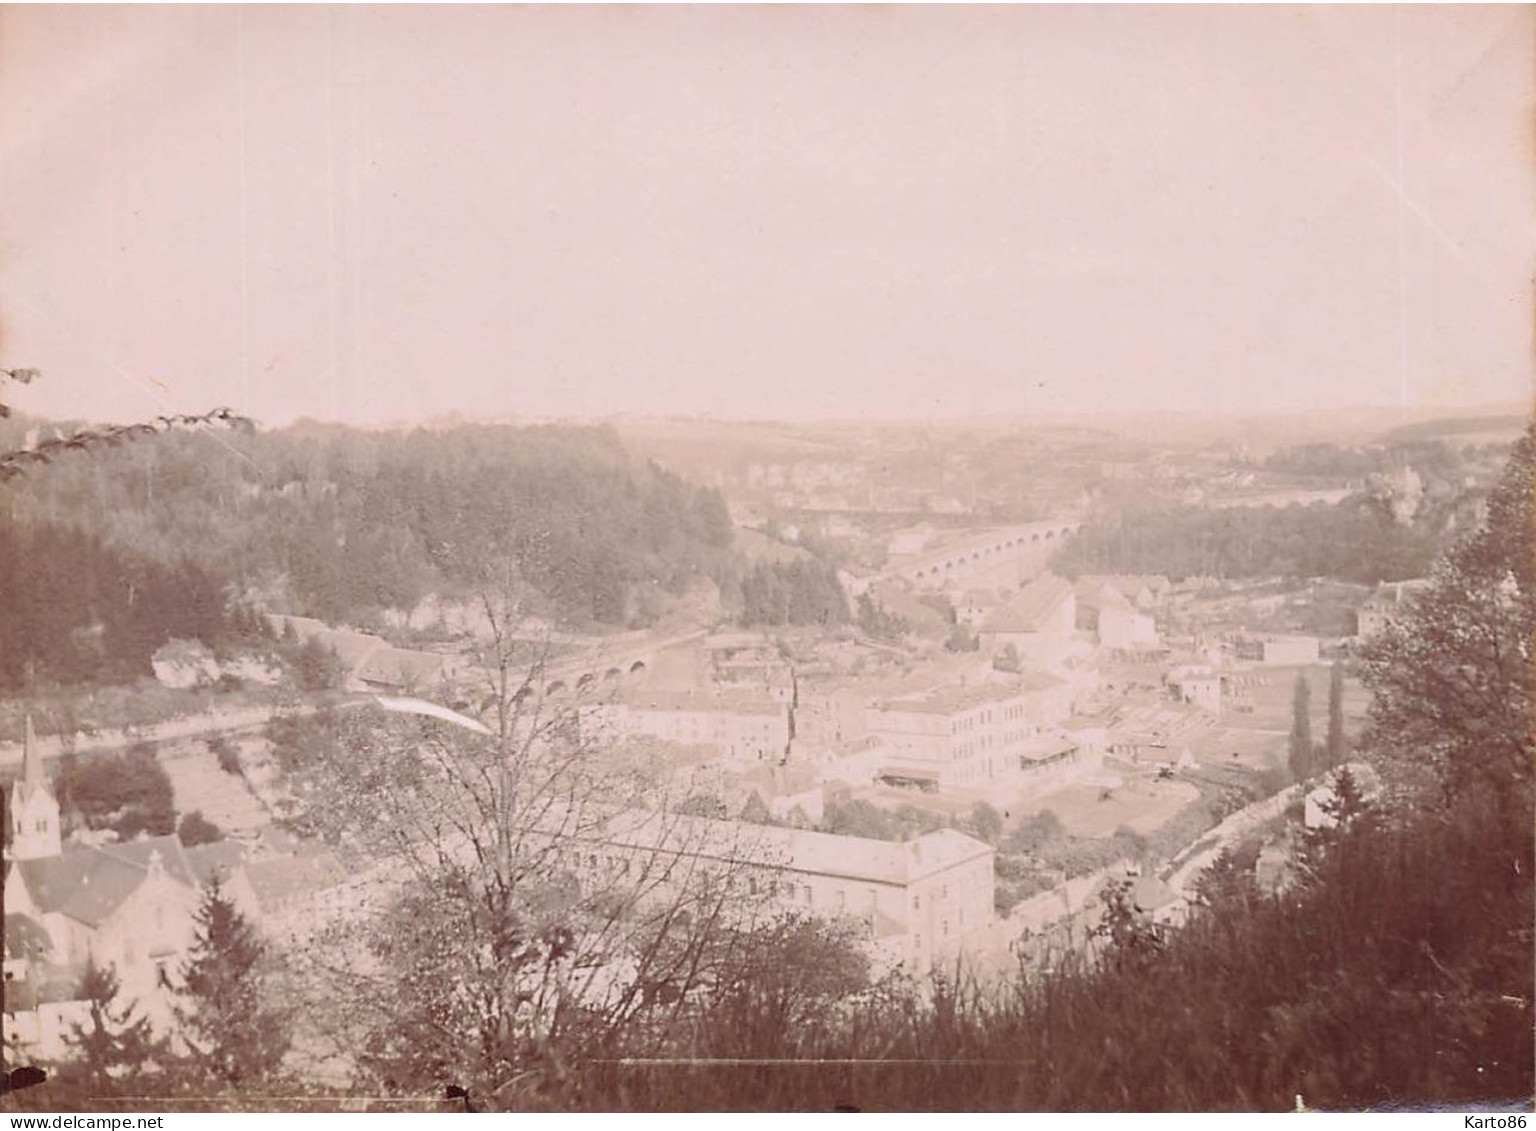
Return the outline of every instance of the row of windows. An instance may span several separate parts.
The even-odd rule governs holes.
[[[989,735],[983,735],[974,741],[960,744],[953,748],[951,754],[951,761],[961,761],[966,760],[995,745],[993,737]]]

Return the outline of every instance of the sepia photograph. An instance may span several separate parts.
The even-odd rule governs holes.
[[[2,1109],[11,1128],[77,1126],[53,1113],[107,1113],[123,1128],[262,1111],[326,1119],[490,1113],[1452,1112],[1469,1127],[1524,1128],[1536,1088],[1536,417],[1536,10],[1527,5],[409,4],[0,4],[0,773],[4,922]]]

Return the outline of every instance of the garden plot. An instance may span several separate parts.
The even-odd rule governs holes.
[[[171,743],[162,748],[159,759],[171,780],[177,810],[183,814],[196,810],[229,835],[256,831],[270,823],[271,817],[267,809],[252,792],[242,775],[228,773],[220,767],[218,757],[201,741]],[[231,735],[231,741],[242,747],[251,742]]]

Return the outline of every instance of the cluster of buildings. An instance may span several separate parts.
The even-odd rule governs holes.
[[[877,580],[927,603],[949,601],[955,623],[974,635],[975,651],[957,654],[812,632],[791,644],[749,632],[697,633],[679,641],[627,642],[586,673],[545,672],[547,694],[570,694],[583,735],[618,768],[643,768],[670,797],[708,798],[657,838],[653,822],[677,808],[635,806],[572,848],[572,867],[593,878],[623,873],[639,859],[674,858],[740,872],[751,893],[781,906],[859,923],[874,953],[918,970],[951,960],[996,929],[994,847],[949,827],[899,844],[817,830],[834,798],[897,805],[930,798],[958,813],[980,800],[998,807],[1099,772],[1104,754],[1132,741],[1166,748],[1167,733],[1151,725],[1140,739],[1100,708],[1102,662],[1159,657],[1170,705],[1216,714],[1221,712],[1225,673],[1220,653],[1168,667],[1158,620],[1171,587],[1160,577],[1088,575],[1071,582],[1045,571],[1046,558],[1076,527],[1054,521],[892,544],[891,562]],[[68,985],[87,958],[117,968],[125,995],[142,1001],[151,1017],[168,1018],[168,998],[192,940],[201,887],[216,877],[268,936],[297,945],[316,925],[356,910],[357,874],[332,853],[291,845],[219,843],[186,849],[175,837],[92,845],[62,843],[58,807],[33,751],[12,796],[7,875],[7,1043],[55,1052],[70,1019],[81,1014]],[[382,639],[300,617],[272,616],[274,631],[334,651],[352,690],[448,694],[460,673],[452,656],[394,648]],[[1304,662],[1316,652],[1279,638],[1264,645],[1269,662]],[[1137,892],[1153,914],[1165,914],[1167,901],[1149,880]]]
[[[341,862],[329,851],[306,848],[274,830],[252,847],[228,840],[186,848],[174,834],[120,843],[65,842],[59,803],[31,736],[29,722],[21,775],[10,790],[4,888],[5,946],[3,1023],[5,1047],[19,1058],[53,1059],[65,1055],[67,1034],[89,1017],[90,1003],[79,999],[78,988],[87,963],[115,969],[123,999],[137,1002],[154,1027],[170,1031],[174,990],[197,931],[196,916],[205,886],[217,879],[246,916],[274,940],[295,937],[326,915],[328,895],[346,874]]]

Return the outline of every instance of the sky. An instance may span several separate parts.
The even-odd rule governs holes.
[[[1101,411],[1255,413],[1363,405],[1456,406],[1531,398],[1536,9],[1381,5],[1338,7],[872,7],[10,6],[0,9],[0,366],[37,366],[45,378],[11,398],[22,411],[108,421],[228,405],[277,425],[301,416],[377,424],[440,417],[695,415],[740,419],[1020,416]]]

